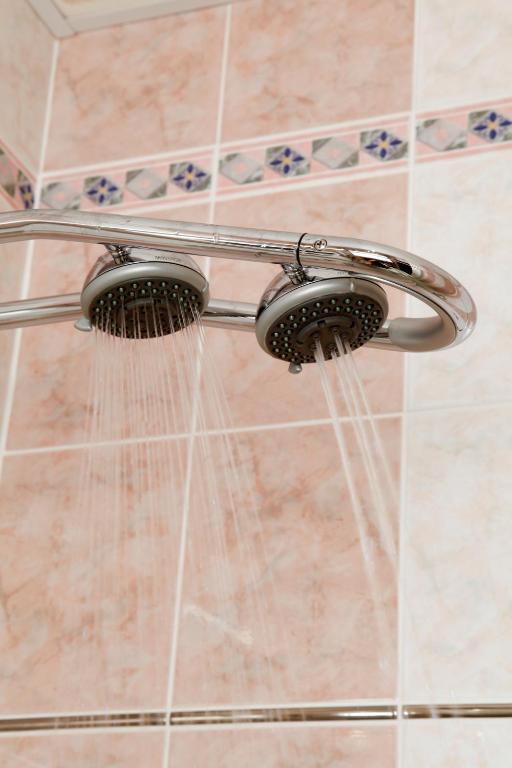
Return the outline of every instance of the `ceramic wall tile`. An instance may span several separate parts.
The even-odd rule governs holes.
[[[169,768],[199,768],[206,765],[218,768],[237,768],[241,765],[251,768],[263,766],[267,768],[287,768],[290,764],[300,768],[309,768],[320,765],[345,766],[352,768],[365,768],[370,765],[378,764],[384,768],[391,768],[395,763],[395,743],[393,729],[388,727],[359,727],[274,729],[270,728],[254,730],[244,729],[202,733],[177,734],[174,739]]]
[[[404,610],[408,620],[404,653],[406,696],[408,701],[449,702],[509,701],[512,688],[511,656],[512,622],[509,608],[512,597],[509,548],[512,525],[509,513],[512,490],[510,459],[512,453],[511,406],[412,415],[409,419],[407,435],[407,486],[405,552]]]
[[[226,10],[220,7],[89,32],[62,41],[59,54],[46,167],[53,170],[116,160],[211,144],[215,138],[220,71]]]
[[[403,764],[405,768],[451,768],[463,765],[478,768],[508,768],[512,743],[512,730],[508,719],[477,719],[462,721],[452,720],[448,721],[412,722],[403,724]]]
[[[361,465],[355,460],[352,470],[369,524],[364,541],[372,561],[367,572],[363,551],[331,425],[243,433],[228,439],[212,438],[196,449],[175,692],[175,706],[270,704],[337,701],[347,699],[392,697],[395,692],[395,651],[396,592],[393,572],[380,542]],[[397,481],[400,435],[399,420],[386,419],[379,422]],[[352,433],[344,427],[353,459],[357,454]],[[217,480],[217,491],[205,466]]]
[[[418,32],[418,46],[417,105],[419,109],[432,109],[511,96],[512,65],[507,53],[507,47],[512,31],[512,20],[508,6],[499,0],[490,0],[485,5],[477,0],[454,0],[448,4],[440,0],[421,0],[418,4],[419,19]]]
[[[0,283],[0,302],[8,302],[19,298],[25,262],[26,250],[26,243],[14,243],[7,245],[3,245],[0,250],[0,269],[2,277]],[[2,420],[4,404],[8,381],[14,337],[14,330],[1,330],[0,335],[0,421]],[[11,208],[5,200],[0,197],[0,213],[8,212]]]
[[[504,309],[510,300],[507,274],[509,259],[508,243],[512,234],[508,203],[511,194],[512,153],[504,151],[417,167],[414,188],[413,250],[451,272],[469,289],[477,304],[478,320],[473,336],[458,348],[409,357],[409,405],[414,408],[455,404],[493,402],[509,398],[512,386],[512,365],[510,356],[505,353],[512,341],[512,321]]]
[[[0,5],[0,70],[2,74],[0,81],[0,137],[30,170],[35,174],[39,167],[53,49],[53,39],[48,30],[26,0],[18,0],[14,3],[9,0],[1,0]]]
[[[160,732],[152,733],[125,733],[60,734],[20,736],[4,738],[0,741],[0,758],[5,768],[67,768],[72,765],[84,768],[91,766],[99,768],[138,768],[142,765],[146,768],[161,768],[164,735]]]
[[[408,0],[387,0],[377,3],[367,1],[334,3],[329,0],[273,2],[269,0],[250,0],[233,6],[223,125],[223,140],[234,140],[356,119],[405,111],[410,108],[413,22],[413,3]],[[265,35],[254,34],[256,29],[265,30]]]
[[[407,200],[407,181],[405,175],[386,178],[377,178],[321,187],[311,187],[243,200],[221,202],[216,205],[216,223],[228,225],[261,227],[299,232],[307,231],[372,239],[403,247],[405,241]],[[267,355],[261,350],[254,337],[247,334],[211,330],[208,335],[212,356],[217,360],[235,426],[325,417],[327,413],[317,371],[307,367],[300,376],[290,376],[285,365]],[[362,349],[355,356],[374,411],[390,412],[401,409],[402,393],[402,355]],[[213,261],[211,269],[212,296],[258,302],[267,284],[280,271],[278,266],[231,261]],[[391,305],[391,316],[402,314],[403,299],[394,295]],[[387,383],[385,392],[381,385],[384,379]]]
[[[0,688],[0,712],[4,715],[76,711],[157,709],[165,706],[182,504],[182,477],[186,448],[179,440],[121,447],[6,456],[2,479],[1,554],[3,577],[0,640],[3,682]]]

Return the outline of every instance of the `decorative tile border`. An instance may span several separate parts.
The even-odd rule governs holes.
[[[408,147],[406,138],[408,131],[407,122],[374,127],[362,131],[362,127],[328,134],[309,131],[299,136],[295,135],[293,141],[276,144],[252,142],[243,146],[232,144],[222,146],[219,164],[218,193],[249,188],[254,185],[273,185],[286,183],[290,178],[318,176],[322,174],[344,173],[381,167],[385,163],[405,163]],[[212,181],[213,148],[207,155],[170,158],[167,162],[123,169],[106,166],[99,171],[78,176],[64,173],[57,178],[54,173],[42,184],[42,207],[65,209],[96,210],[101,207],[139,207],[165,201],[178,202],[193,196],[195,200],[208,196]]]
[[[365,126],[330,132],[306,132],[301,135],[295,134],[292,141],[283,141],[275,146],[256,142],[242,145],[223,145],[221,154],[218,185],[220,193],[255,185],[273,185],[282,183],[291,178],[339,174],[376,169],[385,164],[405,163],[408,152],[408,126],[406,121],[395,124],[385,124],[369,127]]]
[[[7,200],[14,209],[29,209],[34,207],[34,194],[35,182],[34,178],[22,164],[17,159],[7,147],[0,142],[0,192]]]
[[[512,142],[512,101],[495,103],[485,107],[468,107],[434,114],[430,113],[420,116],[416,126],[416,159],[420,162],[434,159],[444,153],[461,152],[470,153],[496,147],[507,142]]]
[[[337,127],[328,131],[305,131],[276,142],[257,140],[238,144],[226,143],[221,146],[218,174],[217,190],[220,195],[237,193],[260,187],[282,185],[293,179],[352,174],[390,167],[407,166],[409,125],[405,116],[397,121],[375,120]],[[166,159],[123,168],[108,165],[79,175],[73,173],[51,174],[43,182],[41,205],[47,208],[93,210],[100,208],[144,207],[165,202],[180,202],[193,196],[196,201],[208,197],[212,182],[213,147],[183,156],[170,153]],[[471,153],[512,143],[512,101],[502,101],[493,104],[472,106],[419,115],[416,124],[416,160],[420,162],[436,160],[454,153]],[[33,208],[34,180],[7,149],[0,146],[0,190],[16,208]]]
[[[211,186],[212,170],[212,154],[173,160],[164,163],[150,164],[144,167],[131,167],[126,170],[106,167],[99,172],[91,172],[87,175],[71,176],[64,173],[61,178],[43,182],[42,195],[42,207],[64,209],[96,210],[105,207],[131,207],[165,201],[174,202],[185,199],[191,195],[207,197]]]

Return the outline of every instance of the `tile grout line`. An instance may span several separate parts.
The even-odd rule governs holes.
[[[201,379],[205,340],[200,340],[197,354],[196,373],[196,389],[194,394],[191,424],[191,432],[188,443],[187,462],[183,504],[182,525],[177,567],[177,577],[175,591],[175,601],[168,667],[168,681],[166,703],[166,715],[167,721],[162,752],[162,768],[170,768],[171,727],[170,718],[173,703],[177,664],[178,647],[180,630],[183,595],[190,510],[190,499],[194,460],[194,446],[196,441],[199,400],[201,396]],[[212,169],[208,220],[211,225],[215,217],[216,197],[224,105],[225,89],[231,25],[231,4],[226,6],[217,110],[215,145],[212,160]],[[210,270],[210,260],[208,259],[205,272],[208,279]]]
[[[88,443],[74,443],[51,445],[29,448],[6,449],[5,454],[10,457],[41,454],[75,450],[94,449],[109,446],[120,446],[131,445],[148,442],[148,443],[161,442],[169,440],[182,440],[190,437],[191,433],[186,433],[166,434],[128,438],[117,440]],[[309,428],[317,426],[327,426],[332,424],[330,417],[316,419],[271,423],[219,429],[196,430],[195,435],[208,436],[233,435],[260,432],[265,432],[286,429]],[[372,414],[372,418],[380,421],[399,418],[402,416],[402,411]],[[339,418],[340,423],[351,423],[351,417],[344,416]],[[370,417],[361,417],[365,420]]]
[[[6,453],[10,420],[13,407],[21,346],[22,328],[17,328],[14,332],[13,342],[11,353],[9,371],[0,432],[0,482],[2,478],[3,464]],[[38,206],[41,193],[42,183],[42,171],[47,148],[57,66],[59,47],[59,41],[54,39],[53,43],[47,91],[38,167],[35,180],[34,197],[34,207]],[[25,257],[19,294],[20,300],[27,299],[29,292],[33,254],[35,243],[31,239],[26,246]]]
[[[147,442],[160,442],[168,440],[180,440],[188,438],[191,433],[165,434],[127,438],[121,440],[69,443],[30,447],[5,449],[5,456],[12,457],[30,455],[113,446],[130,445]],[[373,413],[372,418],[381,421],[399,418],[403,419],[404,414],[418,416],[434,414],[481,411],[504,407],[512,406],[512,399],[486,403],[466,404],[444,404],[437,406],[379,413]],[[271,431],[275,430],[305,428],[330,425],[332,423],[329,417],[322,418],[239,426],[223,429],[214,429],[199,431],[195,434],[201,435],[216,436],[224,434],[239,434]],[[350,417],[343,416],[338,419],[341,423],[351,422]]]
[[[397,577],[398,599],[397,634],[397,668],[396,693],[398,709],[395,768],[405,768],[404,739],[404,725],[402,713],[405,688],[404,671],[406,600],[405,534],[406,530],[407,498],[407,466],[409,395],[410,366],[408,354],[404,353],[403,377],[400,474],[399,519],[399,555]],[[413,253],[414,233],[414,194],[416,147],[417,98],[418,94],[419,66],[420,12],[420,0],[414,0],[413,7],[414,18],[413,23],[413,40],[411,56],[411,104],[409,131],[408,177],[407,218],[407,250]],[[405,306],[406,317],[410,308],[410,297],[406,293]]]

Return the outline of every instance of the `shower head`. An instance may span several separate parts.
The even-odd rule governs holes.
[[[333,270],[310,269],[304,274],[301,283],[294,282],[292,275],[284,273],[277,276],[266,289],[259,306],[256,323],[256,334],[259,344],[267,353],[290,364],[292,368],[315,361],[314,353],[315,341],[319,341],[327,358],[336,350],[335,333],[354,351],[371,340],[381,327],[387,316],[388,305],[385,291],[372,280],[360,277],[354,278]]]
[[[209,296],[208,283],[202,272],[190,256],[159,251],[155,249],[112,247],[99,258],[86,279],[81,295],[81,304],[84,315],[92,325],[107,333],[128,338],[148,338],[170,334],[191,324],[201,315],[207,305]]]

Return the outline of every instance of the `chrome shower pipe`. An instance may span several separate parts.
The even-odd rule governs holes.
[[[0,243],[37,239],[46,239],[153,248],[199,256],[252,261],[306,269],[312,267],[335,270],[351,276],[363,277],[400,289],[420,300],[433,310],[434,314],[426,318],[396,318],[386,322],[368,346],[405,351],[425,351],[452,346],[461,342],[471,333],[476,321],[476,309],[470,294],[454,277],[428,261],[400,249],[362,240],[328,236],[208,225],[88,212],[39,210],[0,214]],[[215,300],[209,304],[204,318],[207,324],[219,327],[251,329],[257,312],[256,305]],[[71,319],[76,293],[66,297],[54,297],[32,300],[33,306],[20,307],[17,325]],[[0,306],[0,327],[13,327],[15,304]],[[60,298],[64,304],[59,311]]]
[[[63,322],[76,321],[83,319],[83,310],[81,306],[81,293],[75,293],[22,300],[0,304],[0,329],[12,329],[20,327],[40,325]],[[217,299],[210,299],[208,306],[202,315],[202,321],[204,325],[217,328],[254,331],[256,311],[256,305],[251,303],[228,301]]]

